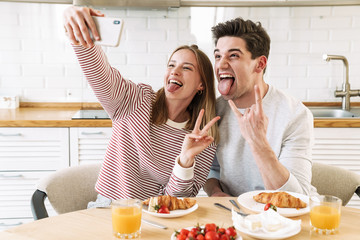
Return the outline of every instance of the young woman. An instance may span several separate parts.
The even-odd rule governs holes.
[[[210,60],[197,46],[181,46],[174,51],[169,59],[164,78],[164,87],[155,93],[150,86],[143,84],[136,84],[124,78],[117,69],[111,67],[101,47],[94,45],[90,38],[87,25],[96,37],[98,35],[91,16],[104,16],[100,12],[87,8],[72,6],[64,11],[65,28],[76,54],[82,70],[98,99],[113,121],[112,134],[96,186],[97,193],[110,199],[129,198],[145,199],[152,196],[162,195],[183,196],[196,196],[199,190],[204,184],[215,154],[218,135],[216,121],[220,118],[215,116],[215,94],[213,70]]]

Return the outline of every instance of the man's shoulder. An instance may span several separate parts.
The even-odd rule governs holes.
[[[305,105],[298,99],[289,93],[286,92],[282,90],[272,86],[270,86],[269,89],[269,98],[268,100],[269,104],[273,105],[273,107],[275,102],[276,106],[282,107],[297,108],[304,108],[306,109]]]
[[[310,122],[311,116],[310,118],[311,113],[310,111],[301,101],[290,94],[282,90],[278,89],[274,87],[271,87],[271,93],[268,100],[266,104],[267,104],[268,109],[270,109],[275,113],[277,113],[276,116],[282,115],[282,118],[290,119],[296,119],[300,118],[304,119],[307,118]]]

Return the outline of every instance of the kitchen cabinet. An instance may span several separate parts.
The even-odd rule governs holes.
[[[13,226],[28,222],[33,220],[31,212],[30,203],[31,196],[35,189],[36,184],[39,179],[58,169],[69,166],[69,146],[68,141],[69,133],[68,128],[0,128],[0,230]],[[49,214],[52,215],[53,211],[50,207]]]
[[[111,128],[107,127],[98,128],[96,127],[90,127],[86,128],[78,127],[71,127],[70,130],[70,166],[74,166],[76,165],[94,163],[103,161],[107,146],[111,136]]]
[[[313,161],[326,164],[333,165],[347,169],[360,174],[360,128],[314,128],[315,138],[315,144],[313,150]],[[352,207],[360,208],[360,200],[358,196],[354,195],[350,201],[347,206]]]

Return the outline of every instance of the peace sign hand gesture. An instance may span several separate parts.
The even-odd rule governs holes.
[[[195,156],[202,152],[205,149],[214,141],[214,137],[208,136],[208,130],[221,118],[218,116],[213,118],[210,122],[206,124],[202,130],[200,130],[200,126],[204,113],[204,108],[200,112],[195,124],[193,131],[190,133],[185,135],[185,138],[182,147],[182,151],[181,151],[179,164],[183,167],[187,168],[192,166],[194,164]]]
[[[261,147],[266,141],[266,135],[268,123],[268,117],[264,114],[262,106],[262,100],[259,87],[256,85],[254,86],[255,94],[255,103],[249,108],[245,109],[244,114],[239,111],[233,101],[229,99],[229,104],[232,110],[236,116],[241,133],[250,146],[252,148]]]

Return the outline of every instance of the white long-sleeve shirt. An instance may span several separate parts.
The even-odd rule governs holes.
[[[180,154],[184,137],[189,131],[184,129],[185,123],[180,125],[170,121],[159,126],[149,123],[152,110],[152,103],[156,95],[150,86],[143,84],[136,84],[124,78],[117,69],[111,67],[101,47],[95,46],[89,49],[78,46],[73,46],[83,72],[99,101],[112,120],[112,133],[96,186],[98,193],[110,199],[129,198],[145,199],[154,196],[165,194],[175,196],[196,196],[198,192],[205,183],[217,146],[213,143],[201,153],[195,157],[195,165],[190,168],[183,168],[178,164],[176,159]]]
[[[268,118],[267,137],[272,149],[280,162],[289,170],[290,176],[288,180],[279,190],[290,191],[305,194],[316,191],[311,185],[312,152],[313,140],[313,117],[311,113],[301,102],[270,86],[262,101],[264,113]],[[259,170],[256,164],[249,146],[246,141],[242,136],[236,118],[227,102],[221,97],[219,97],[216,104],[217,115],[221,116],[219,122],[220,141],[218,145],[215,159],[208,178],[216,178],[220,180],[220,184],[225,192],[233,196],[238,196],[243,193],[249,191],[265,189]],[[244,109],[239,109],[242,113]]]

